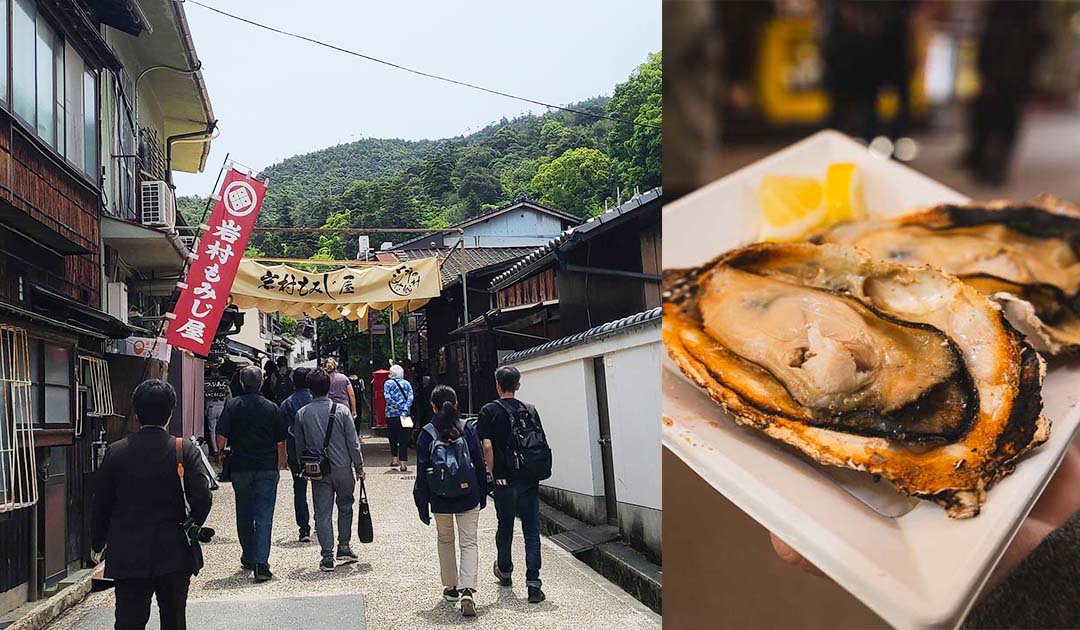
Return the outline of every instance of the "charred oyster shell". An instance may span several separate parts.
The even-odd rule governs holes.
[[[1080,208],[1047,195],[1028,202],[996,202],[938,206],[890,220],[841,224],[814,238],[815,242],[848,244],[864,249],[876,258],[908,264],[928,264],[955,275],[984,293],[1000,300],[1011,322],[1030,337],[1036,348],[1054,354],[1080,354]]]
[[[739,422],[759,429],[773,438],[792,445],[820,463],[863,470],[889,480],[903,492],[940,503],[952,517],[976,516],[991,484],[1011,470],[1019,455],[1048,438],[1050,422],[1041,415],[1042,359],[1002,315],[999,307],[972,287],[934,269],[878,261],[856,248],[833,245],[760,243],[730,252],[697,269],[664,271],[663,341],[678,366]]]

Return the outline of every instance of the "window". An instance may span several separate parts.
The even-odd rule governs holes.
[[[35,504],[37,498],[36,469],[30,411],[30,393],[32,389],[29,376],[28,336],[25,330],[0,323],[0,403],[0,513]]]
[[[98,101],[96,72],[87,66],[84,59],[61,36],[37,10],[34,0],[0,0],[0,8],[5,8],[8,1],[13,2],[11,14],[11,87],[13,112],[43,141],[96,182],[98,178],[97,113]],[[2,94],[6,93],[6,75],[0,83]],[[6,19],[0,19],[0,27],[5,26]]]
[[[9,13],[8,8],[9,4],[9,0],[0,0],[0,33],[4,36],[0,43],[0,63],[0,69],[6,69],[8,66],[8,50],[6,38],[8,32],[8,17]],[[4,103],[8,103],[8,78],[6,72],[0,70],[0,102]]]
[[[15,113],[29,123],[34,124],[36,117],[35,61],[36,55],[36,7],[33,0],[14,0],[11,24],[12,78],[13,105]]]
[[[32,386],[30,393],[30,414],[34,425],[71,425],[72,418],[72,349],[37,340],[31,339],[29,343],[29,375]]]

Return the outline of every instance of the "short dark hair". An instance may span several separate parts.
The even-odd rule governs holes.
[[[288,358],[283,355],[277,358],[276,362],[278,367],[287,367],[288,363]]]
[[[255,393],[259,391],[263,382],[263,371],[256,366],[247,366],[240,371],[239,378],[242,388],[245,393]]]
[[[150,379],[138,384],[132,395],[132,405],[140,425],[145,426],[165,426],[172,415],[176,402],[176,392],[172,385],[159,379]]]
[[[495,371],[495,379],[500,389],[504,392],[515,392],[519,389],[521,376],[520,372],[516,367],[510,366],[502,366]]]
[[[299,389],[307,388],[307,378],[311,370],[308,368],[300,367],[302,368],[295,368],[292,372],[292,379],[294,388]]]
[[[328,373],[322,369],[316,369],[307,374],[306,382],[308,387],[314,396],[325,396],[329,392],[330,384],[330,378]]]

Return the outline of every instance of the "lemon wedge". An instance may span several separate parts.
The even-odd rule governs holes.
[[[758,196],[762,214],[762,226],[759,236],[761,240],[774,241],[786,241],[799,240],[820,227],[827,218],[828,214],[821,183],[814,178],[769,174],[763,175],[758,188]]]
[[[830,163],[826,171],[824,185],[824,203],[826,210],[826,222],[830,224],[842,222],[860,220],[866,218],[866,210],[861,179],[857,166],[852,163]]]

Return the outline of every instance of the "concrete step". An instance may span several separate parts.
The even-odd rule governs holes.
[[[540,511],[542,532],[555,542],[572,553],[579,559],[657,613],[662,615],[662,568],[642,554],[619,539],[618,529],[609,525],[589,525],[541,501]],[[576,545],[576,551],[570,547]]]
[[[363,630],[366,626],[366,601],[361,594],[294,597],[282,597],[271,599],[245,600],[219,599],[196,601],[189,601],[186,608],[188,627],[203,630],[264,630],[272,628],[304,628],[313,629],[347,628],[351,630]],[[110,607],[92,609],[79,623],[78,630],[112,630],[114,622],[115,609]],[[156,601],[152,608],[147,630],[160,630]]]

